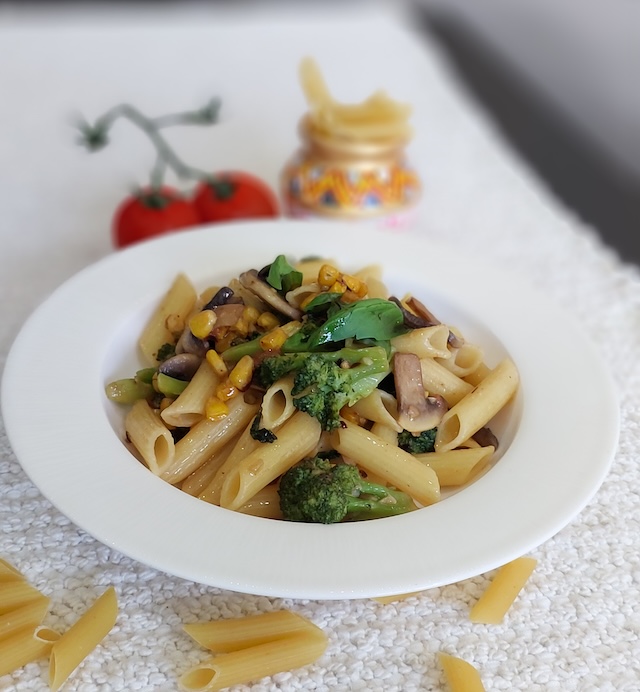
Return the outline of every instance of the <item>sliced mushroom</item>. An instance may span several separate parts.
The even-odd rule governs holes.
[[[264,281],[260,279],[257,270],[250,270],[241,274],[239,278],[242,285],[253,292],[261,299],[278,312],[287,316],[294,320],[299,320],[302,316],[301,311],[287,303],[275,290]]]
[[[429,326],[434,326],[442,323],[428,310],[428,309],[423,303],[413,296],[407,300],[407,303],[415,313],[431,323]],[[449,345],[453,348],[459,348],[464,344],[464,340],[457,336],[450,329],[448,339]]]
[[[223,305],[227,303],[231,300],[234,295],[234,291],[230,287],[224,286],[218,290],[210,300],[203,306],[202,310],[211,309],[215,307]]]
[[[410,353],[395,353],[393,363],[394,377],[398,407],[398,423],[406,430],[413,433],[417,433],[434,428],[439,424],[448,408],[444,399],[439,396],[427,397],[423,386],[420,360],[417,355]]]
[[[158,371],[173,378],[186,381],[190,381],[199,367],[202,361],[200,357],[192,353],[185,352],[171,357],[162,362],[158,367]]]
[[[193,354],[203,359],[209,346],[202,340],[193,335],[188,325],[184,329],[176,345],[176,354],[185,354],[183,353]]]
[[[493,446],[497,451],[499,443],[497,438],[489,428],[483,427],[478,430],[472,437],[481,447]]]
[[[403,321],[406,326],[412,329],[419,329],[437,325],[439,322],[431,322],[411,312],[404,307],[399,299],[392,295],[389,300],[397,305],[400,309],[403,315]]]

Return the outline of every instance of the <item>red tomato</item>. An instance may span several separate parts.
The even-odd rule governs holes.
[[[243,172],[234,171],[215,174],[210,181],[203,181],[197,187],[194,193],[193,202],[203,221],[222,221],[238,219],[274,217],[279,216],[279,207],[277,199],[273,191],[260,179],[250,174]]]
[[[178,191],[168,187],[164,187],[159,190],[154,191],[146,189],[135,195],[124,200],[116,211],[113,221],[112,233],[115,246],[119,248],[179,229],[201,224],[202,221],[191,201],[184,199]]]

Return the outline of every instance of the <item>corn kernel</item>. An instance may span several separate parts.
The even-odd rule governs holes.
[[[353,291],[348,288],[342,295],[340,300],[344,303],[352,303],[360,300],[359,296]]]
[[[237,363],[229,375],[229,380],[234,387],[241,391],[247,389],[252,379],[254,367],[254,362],[251,356],[245,355]]]
[[[222,353],[228,349],[232,345],[234,340],[237,336],[235,332],[231,331],[226,328],[223,328],[224,330],[220,335],[216,337],[215,346],[217,352]]]
[[[287,339],[288,337],[283,328],[279,327],[262,336],[260,339],[260,345],[262,350],[275,350],[281,347]]]
[[[205,358],[211,367],[212,367],[215,373],[222,377],[226,376],[227,372],[227,367],[222,358],[213,348],[207,351]]]
[[[216,397],[212,397],[205,403],[205,417],[211,420],[220,420],[228,415],[228,405]]]
[[[268,312],[264,312],[260,314],[256,321],[257,325],[265,329],[269,330],[274,329],[279,326],[280,322],[278,318],[272,313]]]
[[[282,326],[282,329],[287,336],[288,337],[292,336],[300,330],[302,326],[301,322],[294,320],[289,322]]]
[[[329,287],[329,292],[334,293],[343,293],[347,290],[345,284],[344,284],[339,281],[337,281]]]
[[[250,328],[249,322],[242,317],[237,320],[233,328],[237,335],[245,337],[249,334]]]
[[[215,393],[216,397],[223,402],[235,397],[239,393],[236,387],[228,379],[216,386]]]
[[[327,264],[323,264],[320,268],[318,274],[318,283],[322,286],[328,287],[335,283],[339,278],[340,274],[339,270],[331,265]]]
[[[260,313],[255,307],[251,306],[247,306],[243,311],[242,315],[242,319],[246,320],[247,323],[254,324],[256,323],[260,315]]]
[[[213,310],[203,310],[192,317],[189,321],[189,327],[192,333],[196,338],[203,339],[207,338],[215,325],[217,320],[217,316]]]
[[[345,274],[342,276],[342,280],[347,287],[349,289],[355,293],[360,296],[362,289],[363,282],[357,278],[350,275]]]

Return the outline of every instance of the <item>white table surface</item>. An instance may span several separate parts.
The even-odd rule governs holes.
[[[147,142],[129,126],[119,125],[109,148],[92,157],[75,145],[70,120],[78,110],[91,120],[117,102],[129,101],[151,115],[195,107],[217,94],[223,99],[222,122],[208,130],[175,130],[171,139],[186,160],[201,167],[246,169],[276,185],[279,170],[297,144],[295,126],[306,105],[297,81],[297,63],[304,54],[315,55],[338,99],[357,100],[384,86],[393,97],[414,103],[416,136],[409,150],[427,190],[413,225],[404,232],[431,238],[468,254],[509,267],[572,313],[590,332],[619,387],[622,415],[620,446],[609,475],[597,495],[571,524],[533,553],[540,564],[502,626],[472,626],[467,612],[493,575],[483,575],[386,606],[370,601],[294,601],[226,592],[159,573],[97,542],[54,509],[23,473],[0,425],[0,555],[15,563],[33,584],[53,597],[47,623],[64,630],[108,584],[115,584],[121,605],[117,627],[65,685],[65,690],[175,690],[178,676],[203,655],[180,630],[181,621],[235,616],[287,607],[313,619],[331,638],[327,652],[315,665],[237,688],[241,690],[445,690],[444,678],[435,658],[439,649],[462,657],[479,667],[487,690],[635,691],[640,689],[640,579],[637,447],[640,441],[639,346],[640,282],[636,268],[626,266],[553,197],[508,148],[480,110],[465,95],[434,46],[403,28],[395,15],[361,4],[303,15],[256,8],[237,16],[192,5],[133,11],[118,5],[97,11],[0,11],[0,280],[0,368],[23,320],[52,290],[77,271],[112,252],[109,235],[110,215],[131,185],[143,182],[153,160]],[[0,680],[0,690],[47,690],[45,663],[36,663]],[[34,418],[48,415],[34,404]]]

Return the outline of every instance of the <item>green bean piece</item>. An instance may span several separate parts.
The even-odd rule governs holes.
[[[154,394],[153,387],[149,384],[137,381],[133,378],[127,378],[110,382],[105,389],[108,398],[118,404],[129,405],[140,399],[145,399]]]
[[[182,393],[189,383],[188,381],[185,381],[174,378],[162,373],[157,373],[156,385],[158,390],[167,397],[177,397]]]

